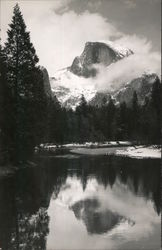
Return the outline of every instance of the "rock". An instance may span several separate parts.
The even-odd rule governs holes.
[[[153,83],[157,80],[158,76],[155,74],[144,74],[128,82],[122,82],[119,84],[114,81],[112,84],[112,89],[102,91],[98,91],[92,83],[96,79],[92,78],[95,77],[97,73],[97,67],[100,63],[100,65],[105,66],[105,70],[109,70],[109,65],[123,59],[124,58],[132,55],[134,53],[130,49],[121,47],[114,42],[106,41],[102,41],[98,42],[87,42],[81,55],[76,57],[75,58],[71,66],[63,69],[55,73],[54,77],[50,78],[53,96],[59,101],[62,106],[68,109],[71,108],[74,110],[79,105],[82,94],[88,103],[93,106],[101,106],[106,104],[110,101],[110,95],[116,105],[117,104],[124,102],[130,107],[132,100],[134,91],[136,91],[138,99],[139,104],[143,105],[146,97],[150,98]],[[46,91],[48,94],[49,88],[49,79],[48,74],[44,69],[43,71],[44,73],[45,85],[47,89]]]
[[[134,91],[136,91],[138,99],[138,103],[142,106],[145,102],[145,97],[150,98],[151,94],[152,87],[154,82],[157,80],[158,76],[155,74],[145,74],[140,77],[136,78],[129,82],[123,85],[119,90],[112,92],[105,92],[107,91],[101,92],[97,92],[95,96],[93,98],[89,103],[90,105],[95,106],[101,106],[108,103],[110,99],[110,95],[111,96],[115,104],[118,104],[124,102],[129,106],[131,106],[133,97]]]
[[[136,91],[138,99],[138,103],[141,105],[143,105],[145,103],[145,99],[146,97],[150,98],[151,96],[151,92],[153,84],[157,79],[159,77],[155,74],[144,74],[146,75],[142,75],[142,76],[132,80],[132,81],[128,83],[122,88],[113,95],[114,99],[119,103],[126,102],[126,103],[129,107],[132,103],[132,100],[134,92],[135,91]]]
[[[109,43],[97,42],[87,42],[85,45],[84,51],[82,52],[81,56],[76,56],[70,68],[70,71],[79,76],[88,77],[92,77],[96,75],[97,71],[95,67],[95,64],[102,64],[106,66],[108,66],[112,63],[116,62],[116,61],[121,59],[126,56],[128,56],[133,53],[131,50],[125,49],[123,53],[116,48],[113,48],[112,43],[111,46],[109,41]]]
[[[42,66],[40,68],[41,72],[42,70],[43,75],[44,85],[44,89],[47,96],[48,97],[50,97],[48,98],[52,97],[52,92],[50,82],[48,73],[47,69]]]

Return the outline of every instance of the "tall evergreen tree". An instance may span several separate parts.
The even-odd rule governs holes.
[[[140,114],[140,110],[138,102],[138,99],[136,91],[134,91],[132,101],[131,114],[130,118],[131,128],[131,139],[136,140],[138,140],[139,128],[139,122]]]
[[[154,123],[154,134],[153,131],[152,131],[154,139],[154,143],[160,144],[162,141],[162,108],[162,104],[161,106],[162,100],[162,83],[161,83],[159,78],[157,78],[153,85],[151,95],[151,105],[153,109],[153,112],[155,116]]]
[[[7,91],[7,86],[6,71],[6,67],[4,59],[4,55],[2,49],[0,44],[0,149],[1,155],[5,147],[5,132],[6,120],[5,113],[5,99]]]
[[[13,97],[7,81],[7,67],[5,61],[5,55],[3,50],[1,46],[0,47],[0,158],[1,162],[5,163],[9,160],[10,152],[12,147],[13,137]]]
[[[116,138],[119,140],[123,140],[128,139],[128,110],[127,106],[125,102],[124,102],[122,103],[121,103],[117,111],[116,120]]]
[[[114,126],[115,116],[116,108],[113,101],[111,97],[110,96],[110,100],[107,106],[106,105],[106,110],[105,114],[106,118],[105,125],[105,134],[107,139],[110,140],[114,139]]]
[[[45,115],[46,101],[43,83],[43,76],[41,72],[37,66],[38,60],[34,47],[30,40],[30,34],[26,30],[26,26],[18,4],[14,8],[12,21],[9,29],[7,32],[8,36],[7,41],[5,45],[4,51],[6,55],[7,75],[7,80],[10,88],[13,95],[14,102],[13,109],[14,107],[13,114],[14,117],[13,122],[14,131],[13,148],[13,158],[17,161],[22,160],[31,156],[33,152],[34,146],[39,142],[40,130],[42,132],[44,119],[42,120],[44,113]]]
[[[79,106],[76,108],[76,112],[78,124],[78,134],[79,142],[82,142],[80,143],[87,141],[88,131],[89,131],[88,116],[87,118],[88,114],[88,107],[87,102],[83,94],[81,97],[81,98]]]
[[[86,115],[87,113],[87,108],[88,110],[87,103],[87,102],[84,96],[85,95],[82,95],[80,101],[79,106],[77,106],[76,111],[81,114]]]

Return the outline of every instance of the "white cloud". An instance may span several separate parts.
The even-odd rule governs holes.
[[[125,0],[124,3],[126,7],[126,8],[130,9],[134,9],[136,6],[136,2],[132,0]]]
[[[103,91],[107,90],[111,91],[115,90],[119,88],[124,84],[131,81],[135,78],[142,76],[142,74],[147,73],[156,73],[160,78],[161,72],[161,56],[159,52],[152,51],[152,46],[151,42],[146,40],[145,38],[141,38],[136,35],[131,36],[123,35],[120,38],[115,40],[114,44],[118,46],[119,45],[122,47],[129,48],[135,53],[112,64],[107,67],[100,65],[93,65],[98,71],[97,77],[93,78],[86,78],[74,76],[69,73],[68,77],[65,75],[62,76],[62,80],[61,82],[63,86],[68,87],[74,88],[76,86],[82,89],[89,89]]]
[[[92,65],[97,68],[98,72],[97,76],[94,78],[87,78],[79,77],[69,72],[62,74],[61,72],[55,77],[58,79],[62,79],[58,81],[58,85],[62,85],[68,88],[69,87],[72,89],[77,87],[78,91],[84,89],[84,93],[86,98],[86,90],[90,90],[92,94],[95,90],[104,91],[106,90],[111,91],[115,90],[119,88],[124,84],[140,76],[145,73],[157,73],[160,78],[161,72],[161,58],[160,53],[152,51],[152,44],[144,38],[140,38],[135,35],[133,36],[123,36],[115,41],[114,43],[131,49],[135,53],[131,55],[112,64],[107,67],[100,65]],[[53,88],[56,86],[57,82],[52,83]]]
[[[72,62],[75,56],[80,54],[82,52],[84,45],[86,41],[95,41],[101,39],[110,39],[112,36],[117,38],[120,34],[113,25],[100,15],[96,13],[92,14],[87,11],[81,14],[78,14],[73,11],[69,11],[62,14],[57,14],[56,11],[60,11],[67,7],[67,5],[71,0],[67,0],[65,1],[18,1],[23,14],[28,29],[31,33],[31,39],[36,49],[38,55],[40,59],[40,64],[44,65],[48,70],[51,76],[58,69],[71,65]],[[12,8],[16,2],[7,1],[2,3],[2,40],[5,40],[6,34],[7,24],[10,22],[12,14]]]
[[[32,30],[31,34],[34,43],[37,49],[38,54],[40,58],[40,63],[45,65],[49,71],[51,76],[58,69],[71,65],[72,62],[75,56],[80,54],[82,52],[84,45],[86,41],[95,41],[106,36],[109,39],[112,35],[112,34],[116,33],[116,37],[119,34],[112,25],[107,23],[100,15],[96,14],[91,14],[88,12],[84,12],[83,14],[79,15],[72,11],[59,15],[55,13],[45,18],[43,27],[39,25],[41,21],[35,20],[34,27],[31,22]],[[37,37],[39,33],[39,38]]]
[[[98,0],[99,1],[95,1],[91,0],[93,1],[88,1],[88,7],[94,10],[96,10],[101,6],[102,2]]]
[[[102,66],[97,66],[99,73],[96,78],[95,81],[95,85],[97,89],[102,90],[113,90],[118,88],[124,83],[131,81],[131,80],[140,76],[145,73],[157,73],[160,78],[161,72],[161,58],[160,53],[151,51],[152,47],[152,46],[150,42],[143,38],[138,38],[140,37],[133,35],[135,36],[124,36],[116,41],[116,43],[118,43],[129,48],[133,51],[134,51],[134,54],[119,61],[113,64],[112,64],[107,68],[106,68]]]

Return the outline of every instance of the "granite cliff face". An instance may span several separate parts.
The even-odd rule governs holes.
[[[40,68],[41,72],[42,70],[43,76],[44,86],[44,90],[47,96],[48,97],[50,97],[48,98],[52,97],[52,93],[50,81],[47,69],[42,66]]]
[[[96,80],[95,76],[97,75],[97,69],[100,64],[105,68],[106,71],[109,70],[109,66],[114,63],[127,57],[132,55],[133,53],[130,49],[121,47],[112,42],[108,41],[101,42],[87,42],[81,55],[75,58],[71,66],[58,71],[55,74],[50,80],[53,96],[56,96],[58,100],[63,107],[75,109],[79,104],[83,94],[88,104],[95,106],[100,106],[104,105],[109,102],[111,96],[115,104],[118,104],[122,102],[126,102],[128,106],[131,104],[134,91],[136,91],[139,103],[142,105],[145,101],[145,97],[150,97],[151,92],[153,83],[157,80],[158,76],[155,74],[144,74],[128,82],[122,82],[121,84],[113,82],[114,88],[108,90],[103,92],[99,91],[95,87],[94,81]],[[47,72],[44,71],[45,85],[49,93],[49,82]],[[97,78],[98,84],[99,82],[99,78]]]
[[[82,52],[81,56],[76,56],[70,68],[70,71],[75,74],[79,76],[88,77],[94,76],[98,73],[95,67],[95,64],[102,64],[106,66],[109,66],[110,64],[115,62],[123,58],[132,54],[134,52],[130,51],[132,50],[126,49],[122,51],[118,48],[114,48],[110,42],[109,43],[99,42],[87,42],[85,45],[84,51]]]

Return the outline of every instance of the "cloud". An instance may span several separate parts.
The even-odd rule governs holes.
[[[132,0],[125,0],[124,3],[126,7],[126,8],[130,9],[134,9],[136,6],[135,0],[134,1]]]
[[[69,11],[69,12],[59,15],[53,12],[52,15],[46,16],[42,19],[43,21],[43,32],[42,30],[42,26],[38,20],[34,19],[34,26],[31,22],[29,25],[33,27],[31,32],[32,38],[38,54],[40,58],[40,63],[44,65],[48,70],[51,76],[57,70],[71,65],[74,58],[82,52],[84,45],[87,41],[94,41],[105,38],[110,39],[112,35],[116,37],[119,36],[119,32],[116,30],[112,24],[105,22],[107,21],[98,14],[91,14],[87,11],[79,15],[73,11]]]
[[[89,90],[93,95],[97,89],[97,91],[113,91],[119,89],[121,86],[130,81],[141,76],[146,73],[150,74],[155,72],[160,78],[161,72],[161,56],[159,52],[152,51],[152,46],[151,42],[144,38],[141,38],[135,35],[131,36],[123,35],[121,37],[116,39],[113,43],[115,46],[119,46],[129,48],[135,53],[106,67],[100,64],[92,65],[97,69],[98,73],[95,78],[87,78],[79,77],[67,71],[66,74],[60,74],[56,78],[62,78],[58,82],[54,82],[52,85],[53,89],[58,83],[60,86],[60,82],[64,86],[75,90],[77,86],[78,91],[82,91],[84,88],[84,95],[88,102],[89,94]]]
[[[80,54],[84,47],[85,42],[90,41],[94,41],[102,39],[111,39],[111,37],[119,37],[120,33],[113,25],[100,15],[97,13],[91,13],[86,11],[81,14],[77,14],[76,12],[70,10],[66,12],[59,14],[61,12],[68,9],[68,4],[70,0],[64,1],[18,1],[23,14],[27,27],[31,34],[31,39],[36,49],[38,55],[40,59],[40,63],[48,69],[50,75],[52,76],[56,70],[71,65],[72,62],[75,56]],[[2,6],[3,11],[2,13],[2,23],[3,27],[2,38],[3,42],[5,40],[6,36],[7,23],[9,23],[11,19],[12,13],[12,7],[14,6],[14,2],[8,1],[3,1]],[[3,14],[7,12],[7,16]]]
[[[160,53],[152,51],[152,44],[144,38],[141,38],[135,35],[133,36],[124,36],[114,42],[121,45],[121,46],[125,46],[131,49],[135,53],[127,57],[112,64],[108,68],[98,65],[97,64],[97,68],[99,73],[95,79],[95,85],[96,89],[101,90],[115,90],[125,83],[130,81],[135,78],[139,77],[145,73],[156,73],[160,78],[161,72],[161,58]]]
[[[97,1],[88,1],[88,7],[91,8],[91,9],[96,11],[101,5],[103,3],[99,0]]]

